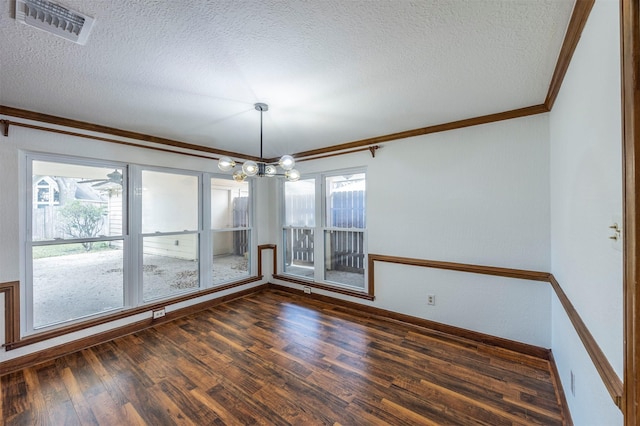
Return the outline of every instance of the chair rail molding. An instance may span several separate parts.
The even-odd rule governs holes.
[[[5,329],[4,346],[11,344],[18,340],[20,335],[20,326],[19,322],[20,314],[20,285],[19,281],[12,281],[10,282],[0,283],[0,291],[4,296]]]
[[[385,262],[413,266],[451,270],[463,272],[499,276],[517,279],[548,282],[556,294],[601,378],[615,405],[622,410],[623,392],[623,384],[608,360],[556,279],[551,273],[480,265],[457,263],[420,259],[374,254],[369,254],[368,264],[369,268],[369,279],[373,287],[375,279],[375,262]]]

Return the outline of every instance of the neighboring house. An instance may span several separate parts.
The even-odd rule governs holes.
[[[112,227],[112,223],[121,223],[121,215],[117,210],[109,208],[112,204],[112,197],[118,198],[118,192],[107,188],[94,187],[94,183],[86,183],[78,182],[78,179],[52,176],[43,176],[33,178],[33,204],[34,208],[32,218],[34,239],[64,238],[64,231],[60,226],[56,226],[59,222],[59,211],[66,203],[77,201],[105,207],[105,220],[100,233],[105,233]],[[70,188],[73,193],[61,198],[60,186]]]

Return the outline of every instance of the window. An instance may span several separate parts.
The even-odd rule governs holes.
[[[211,230],[212,252],[212,283],[216,285],[248,277],[250,272],[250,235],[251,237],[249,206],[249,182],[237,182],[227,179],[211,178]]]
[[[27,230],[26,249],[28,253],[27,289],[28,311],[27,327],[34,330],[60,323],[124,307],[124,236],[122,228],[123,219],[126,211],[123,207],[123,183],[124,167],[115,165],[35,160],[28,163],[33,194],[28,211],[30,226]]]
[[[315,205],[316,191],[315,184],[315,179],[306,179],[293,182],[284,182],[285,205],[284,210],[285,214],[283,234],[284,242],[284,272],[290,274],[313,279],[315,267],[314,259]]]
[[[25,321],[23,333],[27,335],[123,310],[155,303],[187,293],[194,293],[250,278],[252,224],[251,219],[251,183],[237,183],[230,177],[214,177],[207,173],[135,165],[34,153],[25,155],[26,163],[25,186],[27,190],[25,201],[27,216],[25,224],[25,290],[22,300]]]
[[[143,302],[199,288],[199,183],[198,176],[178,173],[142,169],[141,176],[142,193],[141,199],[142,274],[143,290]]]
[[[365,219],[365,174],[361,173],[325,177],[325,201],[326,211],[324,233],[324,250],[326,254],[324,272],[324,277],[326,281],[339,283],[364,289],[365,251],[364,241]]]
[[[366,222],[366,174],[361,170],[324,175],[295,182],[284,182],[283,187],[283,243],[284,273],[292,276],[361,290],[365,290]],[[320,220],[316,220],[316,216],[321,216]]]

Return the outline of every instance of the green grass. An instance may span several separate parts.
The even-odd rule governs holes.
[[[47,258],[52,257],[69,255],[87,253],[82,244],[77,243],[73,244],[65,244],[41,246],[33,247],[33,259]],[[94,252],[107,250],[111,250],[108,243],[102,242],[100,243],[94,243],[90,252]]]

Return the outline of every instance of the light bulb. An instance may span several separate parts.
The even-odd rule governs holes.
[[[265,176],[270,177],[272,177],[276,175],[277,171],[276,167],[272,165],[267,165],[264,172]]]
[[[293,157],[289,155],[283,155],[279,161],[279,163],[280,167],[286,171],[292,170],[293,169],[295,165],[295,161]]]
[[[242,168],[243,172],[248,176],[253,176],[257,174],[258,170],[258,166],[256,162],[250,160],[243,163]]]
[[[236,170],[233,174],[233,179],[238,182],[244,182],[246,177],[246,174],[241,170]]]
[[[299,171],[295,170],[297,169],[293,169],[285,172],[285,177],[286,177],[288,181],[290,181],[294,182],[299,180],[301,176]]]
[[[221,157],[218,162],[218,166],[220,170],[224,171],[228,171],[234,168],[236,164],[235,161],[230,158],[225,156],[226,157]]]

